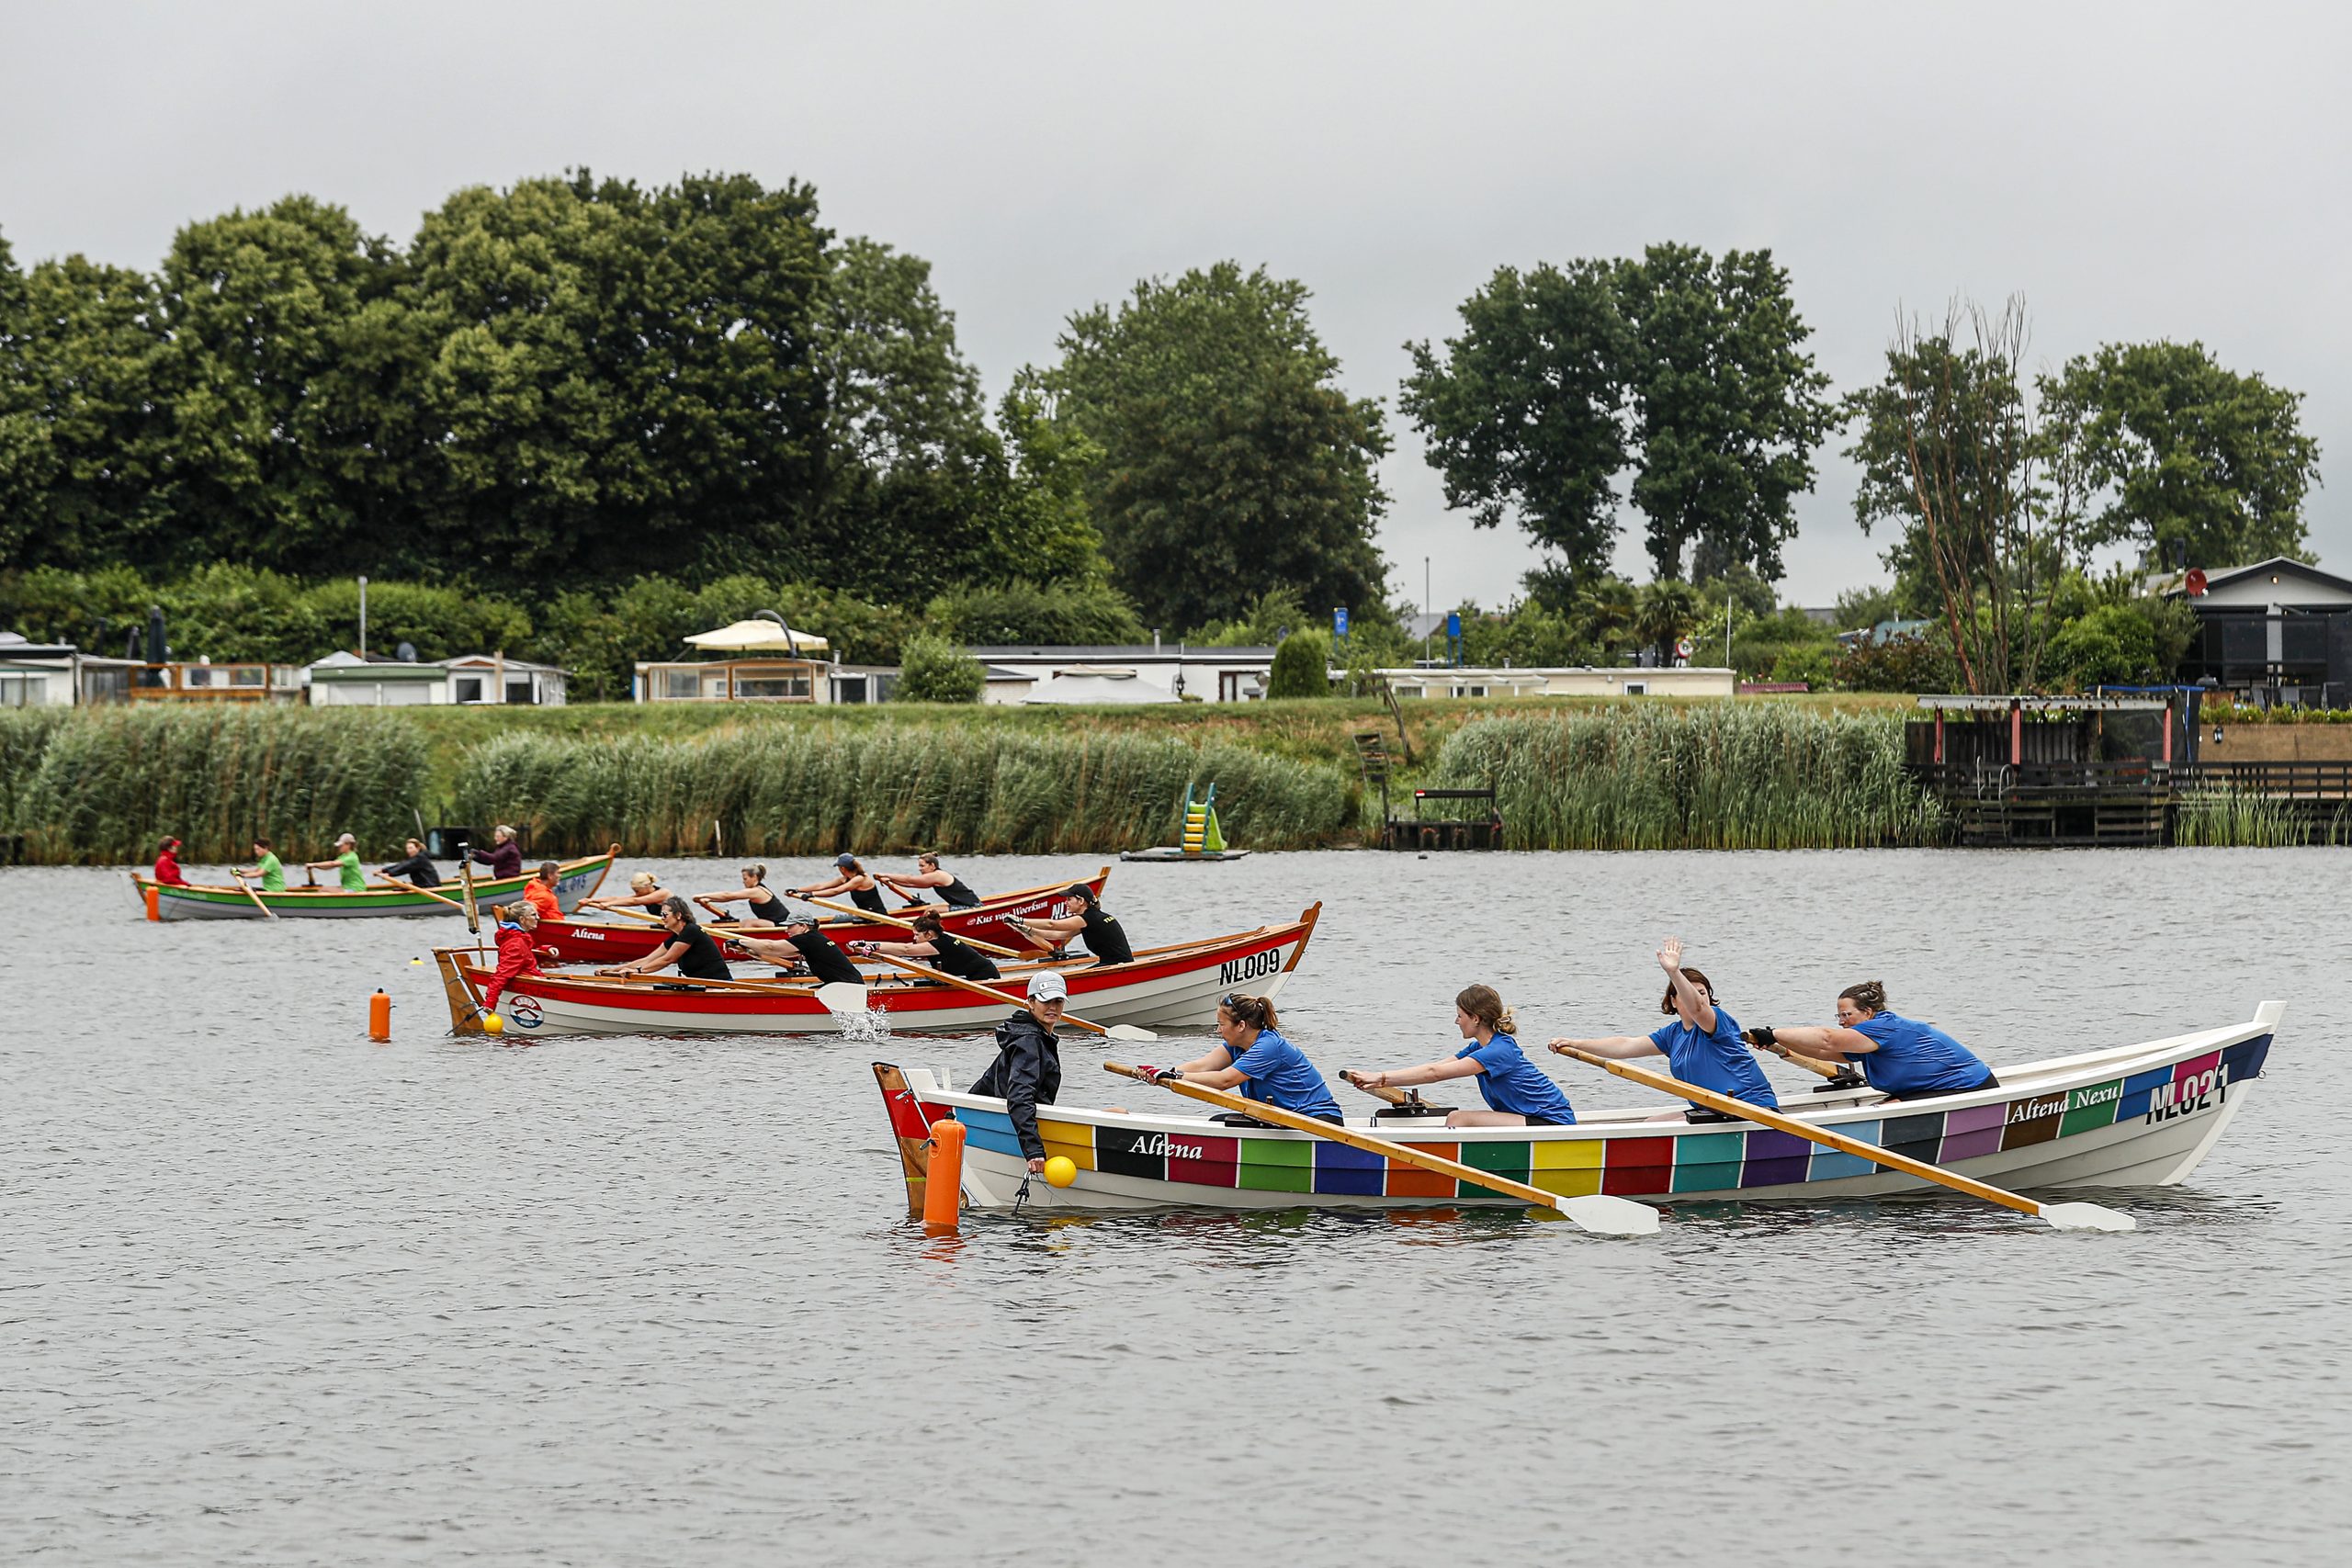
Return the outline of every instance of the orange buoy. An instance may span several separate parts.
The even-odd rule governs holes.
[[[160,893],[157,886],[152,883],[144,886],[143,894],[146,919],[151,921],[160,921],[162,918],[160,912]]]
[[[370,1039],[379,1043],[388,1043],[390,1038],[390,998],[379,987],[370,997],[368,1006],[368,1034]]]
[[[958,1224],[960,1203],[960,1176],[967,1130],[960,1122],[949,1119],[933,1122],[930,1128],[932,1147],[926,1168],[923,1217],[926,1230],[954,1230]]]

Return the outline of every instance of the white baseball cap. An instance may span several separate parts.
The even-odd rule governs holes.
[[[1057,971],[1046,970],[1035,973],[1027,981],[1026,995],[1033,1000],[1068,999],[1068,987],[1063,976]]]

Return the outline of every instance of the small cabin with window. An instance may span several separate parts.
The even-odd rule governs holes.
[[[562,705],[565,701],[565,670],[497,655],[469,655],[440,661],[424,661],[339,651],[307,666],[311,705]]]

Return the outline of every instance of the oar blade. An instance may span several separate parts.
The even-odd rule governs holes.
[[[819,1000],[829,1011],[837,1015],[865,1013],[867,1010],[867,993],[864,986],[837,981],[819,987],[814,994]]]
[[[1613,1196],[1597,1194],[1559,1199],[1554,1206],[1586,1231],[1602,1235],[1635,1236],[1657,1234],[1660,1223],[1657,1210],[1646,1204]]]
[[[1157,1033],[1140,1027],[1127,1024],[1114,1024],[1104,1027],[1103,1032],[1106,1038],[1122,1042],[1149,1043],[1158,1042],[1159,1037]]]
[[[2129,1214],[2094,1203],[2075,1201],[2040,1205],[2039,1216],[2055,1228],[2065,1230],[2090,1230],[2110,1232],[2129,1232],[2136,1229],[2136,1221]]]

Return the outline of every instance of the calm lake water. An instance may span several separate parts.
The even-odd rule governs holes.
[[[1120,866],[1107,899],[1141,944],[1246,927],[1326,899],[1325,920],[1281,1006],[1286,1030],[1327,1069],[1406,1065],[1452,1048],[1451,996],[1474,979],[1498,984],[1532,1037],[1650,1028],[1660,986],[1651,947],[1673,930],[1744,1022],[1820,1021],[1840,985],[1881,976],[1900,1010],[1939,1020],[1998,1064],[2243,1019],[2267,996],[2290,1004],[2265,1084],[2189,1188],[2106,1196],[2143,1221],[2131,1235],[2062,1234],[1962,1200],[1676,1213],[1652,1239],[1606,1241],[1515,1216],[983,1219],[942,1240],[910,1226],[869,1060],[980,1066],[978,1042],[561,1040],[523,1048],[455,1042],[424,953],[461,928],[449,920],[143,924],[119,872],[0,871],[8,967],[0,1062],[0,1554],[32,1563],[1408,1562],[2075,1563],[2339,1562],[2351,1519],[2352,1183],[2341,1148],[2352,974],[2345,851],[2312,851],[1256,857],[1226,866]],[[1066,1101],[1102,1105],[1152,1093],[1106,1077],[1084,1040],[1065,1047]],[[959,862],[984,892],[1071,873],[1077,861]],[[1551,1057],[1579,1104],[1628,1104],[1644,1091]],[[366,996],[380,984],[396,997],[394,1043],[365,1040]],[[659,868],[690,891],[730,886],[729,866],[682,862]]]

